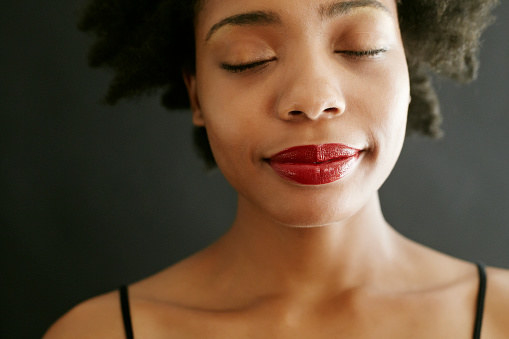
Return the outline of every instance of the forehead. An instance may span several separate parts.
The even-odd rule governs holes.
[[[295,20],[302,26],[313,20],[322,20],[328,16],[350,13],[360,9],[368,9],[379,12],[380,15],[388,14],[397,19],[397,9],[396,0],[202,0],[197,14],[196,27],[196,32],[198,39],[205,39],[218,24],[221,25],[224,21],[243,13],[262,12],[274,14],[273,21],[284,24],[288,20]]]

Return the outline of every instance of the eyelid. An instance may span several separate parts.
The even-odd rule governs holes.
[[[241,63],[237,64],[221,63],[221,68],[229,72],[234,73],[239,73],[253,69],[263,66],[272,61],[276,61],[276,57],[272,57],[272,58],[253,61],[251,62]],[[335,53],[342,54],[352,58],[374,58],[378,56],[383,53],[387,52],[387,48],[376,48],[378,49],[354,50],[336,50]]]
[[[221,63],[221,68],[222,68],[227,71],[234,73],[238,73],[266,65],[268,63],[276,60],[276,57],[271,57],[273,58],[259,60],[243,63],[237,64]]]
[[[346,55],[347,57],[358,58],[375,58],[388,51],[388,49],[386,48],[375,48],[377,49],[356,50],[336,50],[335,53],[340,54]]]

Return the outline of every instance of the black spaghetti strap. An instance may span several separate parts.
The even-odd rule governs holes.
[[[476,263],[478,269],[479,279],[479,286],[477,299],[476,314],[474,332],[473,339],[480,339],[482,326],[484,308],[486,289],[487,281],[487,277],[485,267],[483,263]]]
[[[486,293],[487,277],[485,267],[483,263],[476,263],[478,269],[479,279],[479,285],[477,298],[476,313],[473,339],[481,339],[481,333],[484,309],[485,297]],[[120,295],[121,307],[126,339],[134,339],[132,324],[131,319],[127,286],[123,285],[119,288]]]
[[[120,296],[121,308],[123,320],[124,325],[125,333],[127,339],[134,339],[133,331],[130,312],[128,293],[128,290],[126,285],[122,285],[119,289]]]

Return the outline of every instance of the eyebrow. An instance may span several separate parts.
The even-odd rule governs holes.
[[[365,7],[369,7],[382,10],[390,15],[390,10],[384,5],[380,2],[376,0],[351,0],[347,1],[337,2],[327,5],[321,7],[319,11],[320,15],[325,18],[329,18],[337,16],[346,15],[350,13],[355,9]]]
[[[213,25],[209,31],[207,35],[205,40],[208,41],[213,34],[222,27],[228,25],[240,26],[249,25],[259,25],[280,24],[281,22],[280,16],[273,12],[259,11],[254,11],[252,12],[244,13],[231,16],[224,19]]]
[[[254,11],[252,12],[243,13],[224,18],[212,26],[206,36],[205,41],[209,40],[213,34],[221,28],[228,25],[238,26],[253,25],[260,25],[281,24],[281,18],[277,13],[269,11]],[[321,6],[318,13],[324,18],[331,18],[337,16],[347,15],[357,8],[368,7],[382,10],[390,14],[390,12],[388,8],[380,2],[376,0],[351,0],[347,1],[341,1]]]

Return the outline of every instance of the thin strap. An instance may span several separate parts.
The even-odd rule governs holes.
[[[123,320],[126,338],[129,339],[134,339],[133,331],[130,312],[128,293],[127,285],[123,285],[119,288],[121,307]]]
[[[483,263],[476,263],[478,269],[479,279],[479,286],[477,299],[476,316],[475,321],[474,334],[473,339],[480,339],[482,326],[484,308],[486,289],[487,277],[485,267]]]

